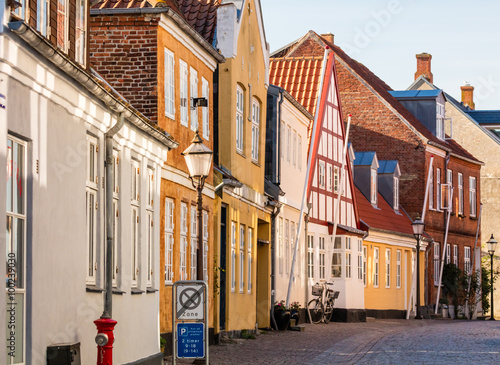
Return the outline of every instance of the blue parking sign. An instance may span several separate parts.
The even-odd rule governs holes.
[[[204,323],[177,323],[177,358],[205,358],[205,332]]]

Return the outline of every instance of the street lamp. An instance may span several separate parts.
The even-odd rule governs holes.
[[[420,314],[420,262],[419,256],[420,248],[420,241],[422,237],[424,230],[424,222],[418,217],[412,224],[414,235],[417,241],[416,251],[417,253],[416,260],[417,258],[416,273],[417,271],[416,290],[416,315],[415,319],[422,319],[422,316]]]
[[[198,130],[196,130],[192,143],[182,154],[184,156],[189,172],[193,187],[196,189],[198,194],[197,199],[198,234],[197,257],[197,262],[196,266],[197,274],[197,280],[204,280],[203,275],[203,245],[202,206],[202,192],[205,180],[209,174],[211,166],[213,152],[207,147],[203,143],[202,139],[200,138]]]
[[[493,295],[493,256],[495,252],[496,246],[498,242],[494,239],[493,234],[492,234],[490,239],[485,243],[487,243],[488,253],[490,254],[491,262],[491,316],[490,320],[495,320],[494,316]]]

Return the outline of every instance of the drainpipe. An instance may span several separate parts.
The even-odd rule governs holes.
[[[107,236],[106,247],[105,277],[106,283],[104,307],[101,318],[95,321],[98,333],[95,339],[98,346],[98,350],[97,365],[112,365],[112,353],[114,338],[113,330],[117,322],[112,319],[112,289],[113,259],[114,227],[113,194],[114,190],[113,151],[113,136],[124,126],[124,116],[121,112],[117,122],[105,135],[105,151],[106,155],[105,166],[105,202],[106,224],[106,234]]]
[[[281,144],[281,116],[282,112],[281,108],[283,101],[283,92],[284,90],[280,88],[279,92],[280,98],[278,102],[278,110],[277,127],[276,125],[278,138],[277,137],[279,149],[278,147],[277,166],[278,169],[277,174],[277,182],[279,186],[281,183],[281,156],[283,147]]]
[[[271,266],[271,311],[270,309],[271,322],[275,329],[278,329],[274,315],[275,291],[276,286],[275,279],[276,275],[275,274],[275,260],[276,226],[276,218],[279,214],[281,209],[281,204],[278,203],[273,209],[273,213],[271,215],[271,228],[272,232],[271,245],[271,259],[272,257]]]

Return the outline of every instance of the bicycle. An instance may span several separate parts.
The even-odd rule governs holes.
[[[328,323],[330,322],[333,312],[334,301],[338,298],[340,292],[328,288],[327,285],[332,285],[334,284],[325,282],[321,284],[317,283],[312,286],[312,295],[319,297],[313,299],[308,303],[307,307],[311,323],[317,324],[321,322]],[[324,294],[325,292],[326,296],[323,300]]]

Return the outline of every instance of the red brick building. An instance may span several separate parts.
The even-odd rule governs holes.
[[[333,35],[329,34],[322,36],[310,31],[302,39],[279,50],[272,57],[287,57],[316,56],[322,54],[325,46],[329,46],[335,53],[335,62],[343,114],[353,114],[350,139],[356,151],[376,151],[380,159],[399,161],[401,170],[400,195],[401,204],[413,220],[422,214],[430,161],[433,155],[432,175],[433,180],[425,213],[425,231],[434,242],[429,245],[427,251],[425,294],[425,303],[431,305],[436,304],[437,284],[439,273],[439,265],[444,243],[447,223],[447,210],[441,207],[442,186],[449,182],[453,187],[452,204],[447,241],[450,262],[456,262],[460,269],[469,269],[472,261],[478,220],[480,198],[479,185],[481,163],[457,143],[443,134],[444,128],[428,128],[397,100],[389,93],[393,90],[366,67],[351,58],[333,43]],[[444,123],[444,104],[441,117],[438,121]],[[430,73],[430,69],[423,68],[423,72]],[[436,118],[436,109],[433,123],[437,123]]]

